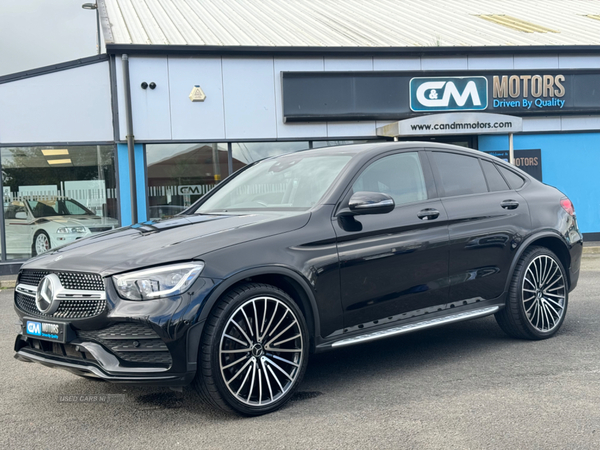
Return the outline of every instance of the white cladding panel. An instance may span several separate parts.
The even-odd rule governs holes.
[[[167,64],[167,57],[130,57],[130,80],[133,117],[133,133],[136,140],[172,140],[171,125],[171,118],[169,92],[169,76]],[[126,139],[127,132],[122,76],[122,62],[117,59],[118,77],[120,133],[122,141]],[[141,86],[143,82],[157,84],[155,89],[145,88],[144,90]]]
[[[0,143],[36,143],[113,141],[113,133],[111,103],[111,95],[108,60],[97,63],[0,84]]]
[[[227,58],[223,57],[223,79],[226,135],[228,139],[248,139],[275,138],[277,129],[276,118],[273,58]]]
[[[221,58],[192,58],[168,57],[169,77],[170,104],[173,140],[210,140],[225,139],[222,65]],[[192,102],[189,97],[195,85],[199,85],[206,96],[204,102]]]

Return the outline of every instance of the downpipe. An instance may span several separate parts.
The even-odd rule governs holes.
[[[132,224],[136,224],[138,221],[137,208],[137,198],[136,181],[134,141],[132,112],[131,91],[130,82],[129,59],[127,54],[123,54],[122,57],[125,106],[126,118],[126,136],[128,152],[130,183],[131,210]]]

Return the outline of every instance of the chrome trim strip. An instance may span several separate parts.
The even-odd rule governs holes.
[[[499,310],[499,306],[493,306],[455,314],[439,318],[422,321],[393,328],[374,332],[338,341],[333,343],[331,347],[340,347],[365,342],[397,335],[422,329],[429,328],[445,324],[481,317],[492,314]]]
[[[37,287],[29,285],[24,284],[20,284],[15,287],[16,292],[29,296],[34,297],[36,296],[37,288]]]
[[[55,293],[55,298],[61,302],[65,301],[67,302],[71,300],[106,300],[106,292],[102,291],[79,290],[61,289]],[[36,298],[37,287],[20,283],[15,289],[17,293]]]

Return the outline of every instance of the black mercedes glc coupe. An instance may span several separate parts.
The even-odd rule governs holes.
[[[569,293],[577,284],[583,243],[572,204],[564,194],[498,159],[476,151],[448,145],[419,142],[390,142],[309,150],[263,160],[238,171],[175,218],[141,223],[93,236],[47,252],[25,263],[20,271],[15,292],[15,308],[22,325],[15,344],[16,358],[114,382],[149,383],[178,388],[192,383],[202,398],[218,407],[246,415],[258,415],[274,411],[287,402],[302,379],[311,353],[368,342],[430,327],[494,314],[502,330],[517,338],[536,340],[553,337],[565,319]]]

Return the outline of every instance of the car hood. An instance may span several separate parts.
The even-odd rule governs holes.
[[[87,215],[70,215],[66,216],[50,216],[36,219],[36,223],[42,224],[45,222],[52,222],[62,226],[98,226],[102,225],[109,226],[113,226],[117,225],[118,221],[112,218]]]
[[[24,269],[39,269],[92,272],[105,276],[151,266],[194,259],[215,250],[244,242],[290,231],[303,227],[310,217],[310,213],[268,213],[179,216],[171,219],[146,222],[118,229],[80,240],[66,246],[54,249],[28,261],[23,265]]]

